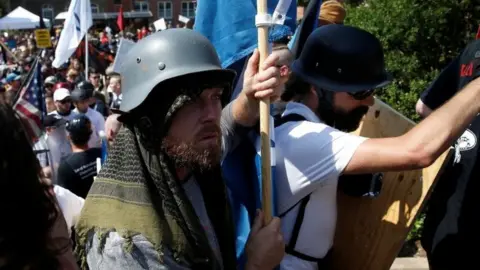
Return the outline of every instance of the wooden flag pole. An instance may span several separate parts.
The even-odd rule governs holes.
[[[264,213],[264,223],[267,224],[271,221],[273,214],[272,197],[271,166],[270,131],[269,121],[270,111],[270,99],[267,98],[260,101],[260,123],[261,145],[261,154],[262,192],[262,205]],[[258,24],[257,20],[258,36],[258,48],[260,55],[259,69],[269,53],[268,48],[268,34],[270,25],[267,23]],[[257,0],[257,17],[267,16],[267,0]]]

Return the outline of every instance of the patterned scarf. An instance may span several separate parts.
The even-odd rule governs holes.
[[[201,91],[182,90],[174,96],[147,99],[146,105],[151,111],[144,114],[150,117],[142,117],[138,120],[130,122],[126,119],[125,126],[118,135],[105,164],[91,188],[82,211],[82,215],[76,226],[78,243],[76,252],[82,262],[82,268],[87,269],[85,249],[89,233],[95,232],[100,236],[101,250],[105,242],[109,232],[115,231],[127,240],[126,250],[132,250],[132,236],[140,234],[147,238],[159,253],[160,262],[167,248],[177,261],[186,261],[194,269],[221,269],[221,265],[216,258],[201,224],[176,175],[172,161],[163,151],[157,150],[174,113],[185,104],[195,98]],[[203,195],[206,208],[220,245],[224,269],[236,269],[234,230],[226,189],[222,179],[220,165],[217,169],[201,174],[194,173]],[[166,115],[159,121],[150,121],[154,115]]]

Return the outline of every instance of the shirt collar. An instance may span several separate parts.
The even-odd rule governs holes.
[[[322,122],[318,117],[310,108],[305,105],[301,103],[295,102],[289,102],[286,106],[286,108],[282,115],[282,117],[287,115],[294,114],[298,114],[304,117],[308,121],[312,122],[321,123]]]

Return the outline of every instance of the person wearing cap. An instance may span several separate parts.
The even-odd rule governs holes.
[[[67,123],[66,128],[73,153],[66,158],[60,165],[58,169],[58,185],[69,190],[76,195],[85,199],[97,173],[97,158],[101,157],[101,148],[89,148],[88,144],[92,131],[92,124],[89,118],[84,115],[75,115],[74,118]]]
[[[337,0],[330,0],[323,2],[320,9],[319,20],[319,26],[322,26],[332,24],[343,24],[346,16],[346,11],[343,3]]]
[[[15,73],[11,73],[9,74],[8,74],[5,80],[7,84],[7,91],[16,91],[20,89],[22,76]]]
[[[222,109],[229,100],[235,73],[221,68],[220,61],[212,44],[205,37],[190,29],[170,29],[147,36],[134,45],[122,61],[122,89],[123,99],[119,109],[119,120],[123,125],[108,153],[108,157],[87,196],[81,216],[76,226],[77,249],[83,268],[98,269],[237,269],[236,260],[234,226],[225,184],[221,176],[221,159],[226,153],[234,148],[248,128],[255,125],[259,117],[259,98],[273,98],[279,95],[279,68],[275,65],[277,58],[273,56],[267,58],[259,69],[259,52],[254,52],[246,67],[243,83],[243,90],[235,100]],[[247,245],[247,269],[273,269],[280,261],[284,253],[284,246],[279,230],[279,219],[275,218],[264,226],[262,219],[263,213],[259,211]]]
[[[74,114],[82,114],[87,116],[90,120],[93,126],[93,130],[92,135],[90,138],[89,145],[92,148],[101,148],[101,141],[99,135],[100,132],[104,132],[105,126],[105,120],[102,114],[95,110],[90,107],[91,102],[92,103],[94,88],[90,82],[86,81],[82,81],[76,85],[75,90],[71,94],[71,95],[75,108],[73,111]]]
[[[39,138],[39,141],[34,144],[33,149],[36,154],[40,164],[46,177],[52,179],[52,182],[56,183],[56,169],[58,166],[59,162],[66,158],[71,152],[70,146],[65,139],[65,129],[64,129],[66,122],[63,118],[57,115],[52,114],[44,117],[43,121],[43,125],[45,129],[45,133]]]
[[[53,94],[53,99],[55,106],[56,110],[49,114],[53,114],[58,115],[62,117],[66,120],[70,120],[74,115],[72,112],[72,102],[71,95],[69,90],[65,88],[58,88]]]
[[[57,82],[57,80],[55,76],[50,76],[45,79],[44,84],[45,92],[49,92],[53,93],[53,89],[54,87]]]
[[[421,242],[427,254],[430,269],[435,270],[471,269],[472,263],[476,263],[476,248],[472,248],[472,245],[477,245],[479,240],[478,233],[480,222],[478,215],[478,195],[480,191],[479,181],[480,169],[479,163],[480,155],[480,150],[478,138],[480,137],[480,117],[476,116],[462,132],[453,145],[455,152],[451,157],[437,181],[428,202],[422,233]],[[421,95],[416,107],[418,114],[424,118],[430,115],[445,103],[454,98],[456,94],[478,75],[478,69],[480,45],[480,39],[469,43],[464,49],[440,74]]]
[[[377,38],[364,30],[349,26],[331,24],[316,29],[307,39],[300,56],[292,65],[292,76],[282,97],[288,104],[280,119],[275,123],[276,153],[276,208],[281,218],[287,254],[283,260],[280,269],[328,269],[329,256],[334,240],[336,221],[336,199],[338,180],[341,175],[351,175],[425,168],[432,164],[463,131],[480,111],[480,79],[474,80],[448,102],[407,133],[399,137],[370,139],[347,133],[357,129],[362,118],[375,101],[374,91],[391,83],[391,76],[386,72],[382,46]],[[473,74],[480,75],[480,70],[474,70]]]

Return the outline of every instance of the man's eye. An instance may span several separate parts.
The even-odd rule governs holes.
[[[213,94],[213,99],[218,100],[220,100],[222,96],[222,94],[215,94],[214,96]]]

